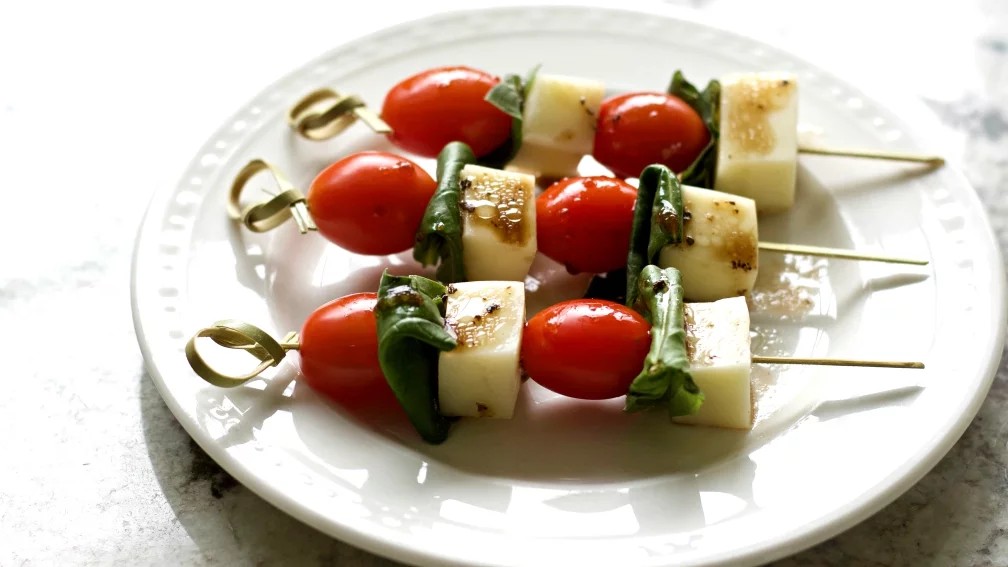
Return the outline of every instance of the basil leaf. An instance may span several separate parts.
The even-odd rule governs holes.
[[[543,64],[538,64],[527,71],[525,76],[523,79],[523,102],[528,95]]]
[[[437,276],[440,281],[448,283],[466,281],[462,255],[462,218],[459,204],[461,197],[460,174],[465,165],[475,163],[476,159],[469,146],[461,142],[451,142],[445,146],[438,156],[437,167],[438,186],[427,207],[419,227],[413,251],[413,258],[425,266],[440,263],[437,270]]]
[[[696,111],[704,122],[710,134],[710,139],[707,145],[692,164],[681,174],[681,181],[685,184],[705,188],[713,188],[716,167],[717,149],[720,133],[720,102],[721,84],[716,80],[711,80],[702,92],[685,79],[681,71],[676,71],[667,90],[668,93],[681,99]]]
[[[653,263],[663,247],[670,244],[680,244],[683,240],[684,216],[681,186],[675,175],[665,165],[656,164],[646,167],[640,175],[637,197],[634,210],[630,247],[627,259],[626,288],[626,304],[632,308],[637,298],[638,290],[637,282],[644,267]]]
[[[524,95],[521,77],[515,74],[508,74],[486,94],[485,100],[505,113],[518,120],[522,120],[522,110]]]
[[[524,79],[515,74],[505,75],[500,82],[487,93],[485,100],[512,117],[512,124],[509,138],[499,146],[480,159],[479,163],[487,167],[502,168],[516,156],[523,142],[522,133],[524,103],[542,65],[537,65],[526,73]]]
[[[627,393],[624,411],[632,413],[665,404],[671,417],[695,414],[704,401],[704,396],[691,377],[686,341],[683,291],[680,272],[674,268],[661,269],[653,265],[648,265],[643,269],[638,280],[639,299],[633,307],[652,323],[652,342],[641,372],[632,382]]]
[[[456,340],[444,327],[444,298],[447,290],[441,283],[418,276],[392,276],[386,270],[381,279],[375,313],[377,327],[379,364],[388,383],[416,430],[424,440],[430,443],[442,443],[446,438],[452,421],[440,414],[437,395],[437,368],[439,352],[456,348]]]

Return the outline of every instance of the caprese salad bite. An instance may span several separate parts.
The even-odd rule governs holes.
[[[531,175],[478,166],[473,151],[464,143],[452,142],[443,147],[438,158],[436,180],[410,159],[384,152],[361,152],[339,160],[322,171],[310,184],[307,197],[294,187],[278,169],[259,159],[248,163],[233,181],[228,208],[229,215],[256,233],[271,230],[293,217],[302,233],[316,230],[336,245],[354,253],[370,255],[392,255],[412,248],[415,259],[425,265],[438,265],[437,279],[449,283],[471,280],[524,280],[537,251],[535,181]],[[255,174],[269,170],[282,190],[267,201],[242,208],[239,203],[242,191]]]
[[[280,362],[289,350],[299,350],[301,373],[311,387],[350,409],[369,404],[400,404],[421,437],[430,444],[444,442],[455,417],[512,418],[524,375],[556,393],[590,401],[626,396],[625,411],[631,413],[658,407],[677,422],[747,430],[752,424],[751,364],[763,362],[788,363],[788,359],[763,359],[751,356],[748,306],[742,297],[707,303],[685,304],[679,271],[648,265],[634,278],[630,306],[604,300],[584,299],[558,303],[525,321],[525,290],[519,282],[487,281],[444,285],[424,277],[383,275],[378,292],[354,294],[324,305],[309,316],[301,330],[278,341],[256,327],[236,321],[221,321],[196,333],[184,349],[189,363],[198,375],[215,386],[239,386]],[[208,337],[221,346],[245,350],[261,362],[253,371],[234,377],[213,369],[196,349],[197,338]],[[798,359],[798,363],[923,368],[922,363]]]
[[[583,156],[591,155],[621,178],[635,177],[645,166],[659,162],[679,174],[687,184],[752,198],[761,212],[787,211],[794,203],[798,152],[916,161],[937,165],[944,162],[940,157],[897,153],[798,146],[798,77],[788,72],[733,73],[712,81],[701,91],[676,71],[666,92],[634,92],[608,96],[604,82],[531,71],[524,77],[509,74],[501,79],[480,70],[464,67],[442,67],[421,72],[394,86],[385,97],[380,114],[391,129],[390,139],[404,149],[431,158],[448,142],[459,140],[469,145],[482,163],[555,179],[575,175]],[[304,120],[319,122],[321,114],[338,115],[331,110],[312,113],[303,102],[291,123],[302,132]]]
[[[236,178],[231,193],[230,214],[254,231],[273,229],[290,216],[295,218],[301,231],[318,230],[331,241],[355,254],[391,255],[412,248],[414,258],[424,265],[437,265],[437,279],[445,283],[488,280],[524,281],[538,250],[574,273],[604,274],[629,268],[632,275],[649,263],[681,270],[688,300],[711,301],[750,293],[757,277],[760,250],[923,265],[928,261],[859,254],[848,250],[759,242],[757,209],[753,199],[682,185],[670,169],[658,163],[644,168],[636,188],[621,179],[608,177],[569,178],[559,181],[536,198],[533,176],[476,165],[476,155],[463,143],[451,142],[441,150],[435,180],[411,160],[383,152],[362,152],[337,161],[314,178],[306,198],[276,170],[261,160],[250,162]],[[243,188],[256,172],[268,169],[274,174],[282,191],[268,201],[240,210],[237,203]],[[632,236],[639,250],[628,258]]]
[[[566,266],[571,273],[609,274],[607,278],[617,278],[616,287],[622,287],[624,269],[632,278],[648,263],[681,271],[685,298],[690,301],[711,301],[750,294],[757,279],[760,250],[925,265],[928,261],[862,254],[850,250],[795,246],[759,241],[756,203],[749,198],[682,185],[672,171],[662,164],[647,166],[640,175],[637,189],[621,179],[606,177],[573,177],[556,182],[536,199],[539,252]]]

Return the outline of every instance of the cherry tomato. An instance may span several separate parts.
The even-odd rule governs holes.
[[[381,370],[378,358],[378,342],[374,310],[377,300],[376,293],[359,293],[337,299],[315,310],[305,321],[301,331],[299,352],[301,360],[301,371],[308,384],[318,392],[348,408],[355,410],[378,407],[390,408],[398,407],[398,403]]]
[[[538,197],[536,203],[537,242],[539,250],[548,257],[565,265],[570,272],[603,273],[626,266],[637,190],[622,180],[609,177],[575,177],[556,182]]]
[[[650,347],[650,324],[639,314],[620,304],[602,300],[582,299],[559,303],[535,315],[527,323],[522,342],[522,364],[527,375],[541,385],[557,393],[574,398],[592,400],[607,399],[625,395],[631,382],[642,369],[644,359]]]
[[[408,78],[394,86],[387,94],[383,104],[381,117],[394,129],[389,138],[401,148],[425,157],[435,157],[448,142],[457,141],[467,143],[478,158],[486,155],[506,141],[510,134],[512,118],[483,99],[489,91],[499,82],[499,78],[472,68],[458,66],[431,69]]]
[[[313,219],[324,236],[344,249],[360,254],[383,255],[397,253],[413,247],[416,232],[428,203],[436,189],[436,181],[416,164],[402,157],[382,152],[362,152],[344,158],[334,163],[321,172],[311,184],[307,198],[308,207]]]
[[[621,177],[638,177],[646,166],[656,163],[665,165],[675,172],[682,172],[696,159],[709,141],[710,135],[702,119],[690,106],[675,96],[659,93],[631,93],[612,97],[602,102],[599,112],[593,152],[594,158]]]

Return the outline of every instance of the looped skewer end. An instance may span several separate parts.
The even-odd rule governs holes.
[[[332,138],[353,124],[357,119],[361,119],[370,129],[379,134],[387,134],[392,131],[391,127],[365,105],[363,101],[355,95],[345,95],[328,88],[321,88],[306,95],[289,110],[287,116],[288,124],[303,137],[316,141]]]
[[[308,211],[304,194],[293,185],[278,168],[261,159],[254,159],[246,164],[236,176],[232,184],[228,204],[228,213],[230,218],[241,222],[252,232],[263,232],[273,229],[286,221],[289,217],[293,217],[301,233],[318,230]],[[267,200],[242,209],[240,205],[240,197],[244,188],[255,175],[264,171],[269,171],[279,187],[281,191]]]
[[[299,349],[298,334],[292,332],[287,334],[282,342],[278,342],[266,332],[255,326],[237,320],[223,320],[199,331],[188,341],[185,350],[187,359],[191,367],[199,376],[212,385],[225,388],[239,386],[256,377],[269,367],[277,366],[289,350]],[[244,350],[259,360],[260,364],[248,373],[234,376],[222,373],[211,367],[202,357],[196,347],[196,340],[202,337],[211,338],[217,345],[227,348]]]

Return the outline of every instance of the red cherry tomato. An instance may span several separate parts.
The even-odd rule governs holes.
[[[657,163],[664,164],[675,172],[682,172],[696,159],[709,141],[710,135],[702,119],[690,106],[675,96],[659,93],[631,93],[612,97],[602,102],[599,112],[593,152],[594,158],[621,177],[638,177],[646,166]]]
[[[305,321],[301,331],[299,352],[301,360],[301,371],[307,383],[318,392],[352,410],[398,407],[398,403],[381,370],[378,358],[378,342],[374,310],[377,300],[376,293],[359,293],[340,298],[324,305],[312,313]]]
[[[311,184],[307,198],[308,207],[313,219],[324,236],[344,249],[360,254],[383,255],[397,253],[413,247],[416,232],[428,203],[436,189],[436,181],[416,164],[402,157],[382,152],[362,152],[344,158],[334,163],[321,172]]]
[[[435,157],[448,142],[457,141],[467,143],[478,158],[486,155],[506,141],[510,134],[512,118],[483,99],[500,79],[479,70],[458,66],[431,69],[408,78],[394,86],[387,94],[383,104],[381,117],[394,129],[389,138],[401,148],[425,157]]]
[[[609,177],[582,177],[565,179],[553,184],[536,199],[537,242],[539,250],[548,257],[567,266],[570,272],[604,273],[625,266],[630,240],[634,208],[637,192],[635,188],[621,180]]]
[[[537,314],[527,323],[522,342],[522,364],[527,375],[541,385],[557,393],[574,398],[592,400],[607,399],[625,395],[631,382],[641,370],[651,342],[649,323],[634,311],[620,304],[602,300],[582,299],[559,303]]]

